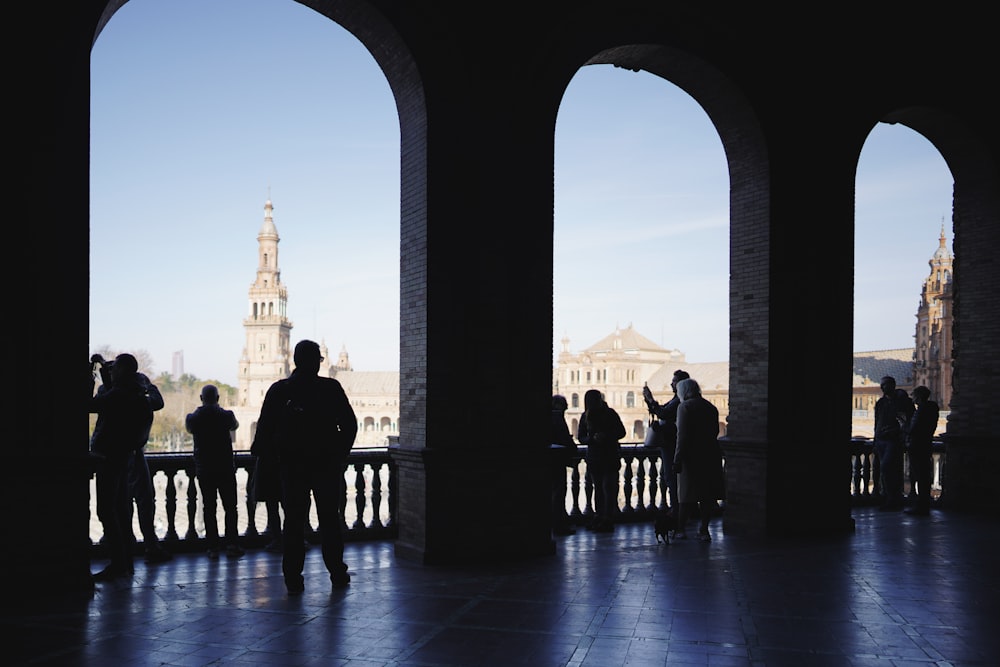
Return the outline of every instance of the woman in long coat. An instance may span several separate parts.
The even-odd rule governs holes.
[[[677,529],[674,534],[675,539],[684,539],[687,520],[697,504],[700,516],[698,540],[711,541],[708,529],[710,519],[717,500],[724,497],[724,482],[721,449],[718,442],[719,426],[719,414],[717,408],[701,396],[701,388],[694,379],[685,379],[677,384],[677,395],[681,402],[677,411],[677,440],[674,458],[674,470],[678,475],[678,494],[680,506]]]

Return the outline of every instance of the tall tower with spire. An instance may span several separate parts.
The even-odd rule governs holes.
[[[253,424],[246,418],[256,419],[267,390],[273,382],[289,375],[291,363],[290,333],[293,325],[288,318],[288,296],[286,287],[281,281],[278,253],[279,237],[273,218],[273,205],[269,198],[264,205],[264,221],[257,236],[258,244],[258,259],[255,279],[248,290],[248,312],[243,322],[246,338],[246,343],[239,362],[238,381],[238,406],[241,425],[237,432],[238,443],[248,446],[253,434]]]
[[[952,392],[952,351],[953,257],[947,248],[944,224],[942,224],[938,247],[929,261],[930,272],[924,283],[916,317],[914,360],[914,386],[925,385],[931,390],[931,397],[940,405],[942,410],[948,410]]]

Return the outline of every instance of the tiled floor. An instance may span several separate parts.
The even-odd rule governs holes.
[[[139,560],[134,578],[99,585],[96,594],[75,600],[39,601],[39,609],[4,609],[2,625],[7,665],[174,665],[475,666],[753,665],[757,666],[928,665],[943,666],[1000,665],[1000,521],[939,511],[923,518],[864,509],[855,513],[857,528],[853,535],[816,542],[761,542],[723,535],[721,520],[712,525],[714,541],[658,544],[649,525],[619,526],[614,534],[579,533],[558,539],[556,556],[494,567],[442,568],[420,566],[395,558],[391,542],[348,544],[347,557],[353,581],[347,590],[332,591],[316,546],[307,554],[305,595],[288,597],[280,571],[280,556],[260,550],[234,560],[185,554],[163,565],[146,566]]]

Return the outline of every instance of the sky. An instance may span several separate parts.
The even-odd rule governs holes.
[[[147,351],[156,373],[170,372],[173,353],[183,351],[185,373],[234,385],[244,344],[249,288],[255,277],[257,241],[267,199],[273,202],[282,280],[288,290],[293,343],[306,337],[325,342],[333,355],[346,348],[355,370],[399,370],[399,123],[391,90],[373,58],[347,30],[291,0],[130,0],[108,23],[91,52],[91,350]],[[555,145],[554,355],[567,337],[570,351],[580,352],[618,328],[628,326],[693,363],[728,360],[728,175],[720,138],[704,112],[690,96],[662,78],[601,65],[582,68],[566,89],[557,118]],[[952,178],[942,158],[926,139],[906,127],[879,124],[867,139],[857,170],[856,199],[855,351],[912,347],[917,304],[943,222],[951,249]]]

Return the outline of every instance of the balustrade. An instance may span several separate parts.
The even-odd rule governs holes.
[[[883,494],[880,477],[880,465],[877,457],[874,453],[874,442],[869,439],[856,438],[851,440],[850,447],[850,459],[851,477],[850,487],[853,506],[865,506],[882,504]],[[932,506],[940,506],[943,499],[946,459],[946,449],[942,440],[937,439],[932,442],[932,469],[931,500]],[[911,492],[909,469],[909,455],[904,453],[904,496]]]
[[[388,448],[355,448],[346,463],[343,508],[345,541],[394,539],[398,532],[396,522],[396,471]],[[195,464],[191,453],[150,454],[146,456],[154,483],[157,532],[169,550],[176,552],[197,551],[204,548],[204,531],[200,490],[196,482]],[[669,496],[659,449],[646,447],[641,443],[623,443],[619,480],[619,522],[652,521],[656,513],[669,506]],[[235,457],[240,535],[245,546],[263,546],[269,538],[265,534],[267,514],[264,504],[254,502],[247,492],[247,485],[255,460],[248,452],[238,452]],[[850,442],[850,492],[853,506],[880,504],[882,495],[879,483],[879,466],[870,440],[854,439]],[[566,509],[571,522],[584,525],[594,513],[592,483],[586,472],[586,447],[580,447],[576,465],[568,469]],[[943,497],[946,457],[943,443],[935,440],[933,458],[932,504],[939,506]],[[95,551],[100,552],[101,525],[96,516],[96,496],[92,479],[91,490],[91,538]],[[307,535],[316,539],[317,520],[314,507],[310,514]],[[133,517],[133,533],[140,536],[137,517]],[[217,519],[220,529],[224,525],[221,505]],[[904,493],[909,493],[909,476],[906,472]],[[183,507],[179,513],[178,499],[182,499]]]

